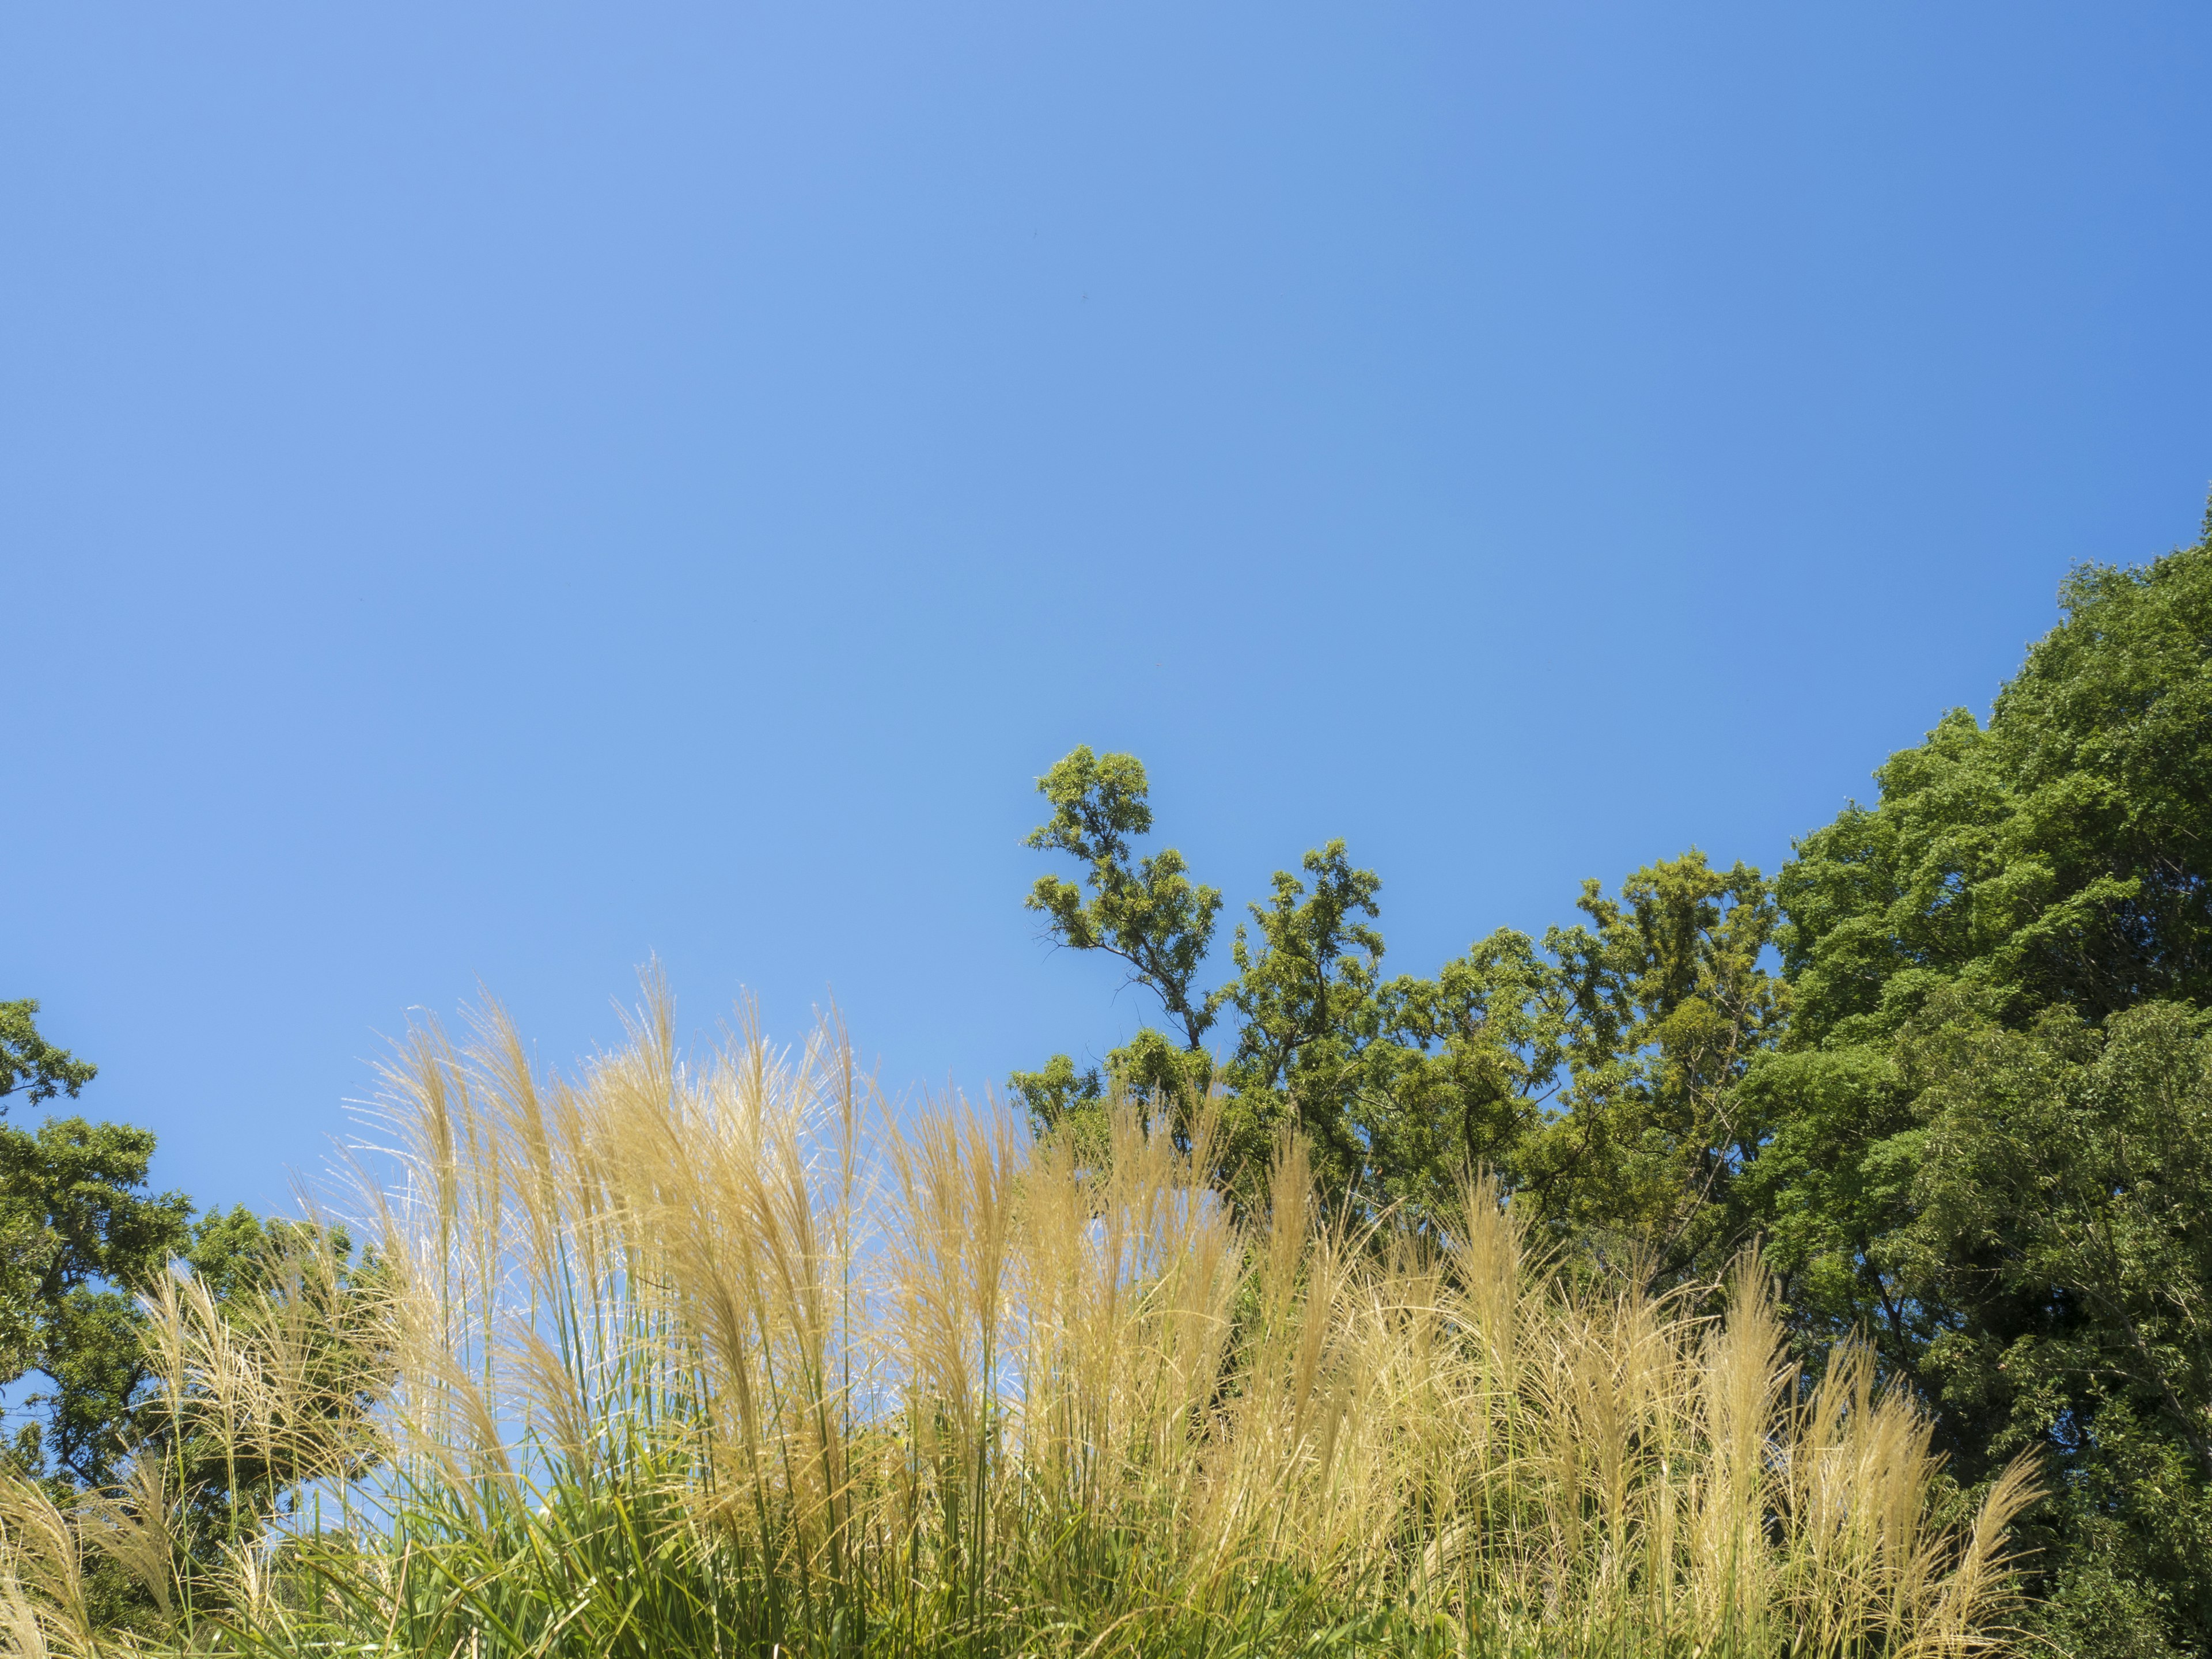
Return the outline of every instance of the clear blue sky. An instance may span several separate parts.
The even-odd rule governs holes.
[[[1144,1012],[1104,964],[1049,954],[1023,911],[1035,775],[1078,741],[1141,755],[1168,836],[1237,902],[1329,836],[1381,872],[1392,966],[1425,972],[1492,927],[1564,918],[1577,885],[1694,844],[1770,867],[1950,705],[1984,708],[2077,559],[2142,561],[2194,536],[2212,465],[2212,9],[2126,5],[570,5],[13,6],[0,19],[0,510],[9,769],[0,995],[42,998],[49,1034],[102,1065],[84,1106],[161,1131],[157,1178],[210,1200],[280,1203],[412,1006],[451,1013],[481,981],[508,1000],[551,1060],[609,1038],[635,964],[657,951],[702,1026],[750,986],[784,1034],[833,990],[888,1083],[985,1085],[1061,1047],[1098,1054]]]

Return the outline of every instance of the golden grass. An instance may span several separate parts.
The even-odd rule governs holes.
[[[1741,1263],[1723,1319],[1701,1319],[1626,1282],[1597,1287],[1549,1271],[1490,1182],[1472,1180],[1449,1237],[1420,1238],[1321,1211],[1300,1145],[1279,1149],[1267,1212],[1246,1228],[1207,1189],[1205,1114],[1190,1140],[1124,1109],[1093,1162],[956,1102],[895,1124],[832,1029],[792,1060],[747,1030],[695,1066],[678,1054],[668,1000],[655,993],[622,1048],[566,1078],[542,1073],[496,1012],[462,1047],[421,1032],[391,1070],[383,1178],[369,1185],[379,1265],[337,1310],[298,1288],[331,1281],[295,1266],[249,1307],[225,1309],[182,1282],[149,1297],[154,1351],[176,1414],[223,1443],[322,1479],[323,1525],[250,1526],[194,1555],[151,1455],[139,1488],[66,1518],[19,1486],[0,1498],[0,1652],[93,1651],[79,1559],[102,1551],[149,1585],[180,1644],[270,1651],[929,1653],[1395,1651],[1517,1654],[1951,1655],[2005,1650],[2007,1528],[2033,1492],[2017,1468],[1969,1515],[1944,1501],[1926,1422],[1851,1349],[1802,1387],[1756,1261]],[[336,1316],[375,1374],[337,1378],[316,1332]]]

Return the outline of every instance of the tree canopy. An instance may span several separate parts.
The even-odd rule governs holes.
[[[1047,877],[1030,895],[1055,943],[1119,955],[1166,1018],[1085,1069],[1065,1054],[1012,1080],[1041,1133],[1085,1133],[1116,1094],[1153,1100],[1171,1119],[1210,1091],[1231,1132],[1221,1179],[1231,1191],[1284,1124],[1299,1126],[1340,1202],[1423,1218],[1472,1170],[1489,1169],[1558,1247],[1598,1271],[1629,1271],[1695,1293],[1749,1244],[1764,1251],[1808,1358],[1857,1338],[1934,1413],[1955,1478],[1972,1486],[2025,1447],[2041,1449],[2052,1484],[2027,1528],[2045,1632],[2081,1654],[2212,1655],[2212,517],[2204,540],[2140,568],[2079,568],[2060,592],[2063,618],[1996,696],[1987,724],[1959,709],[1877,770],[1878,798],[1806,836],[1771,882],[1745,865],[1718,870],[1696,848],[1632,872],[1614,893],[1586,881],[1572,926],[1490,933],[1430,977],[1384,975],[1379,879],[1336,842],[1307,853],[1237,928],[1220,982],[1202,983],[1221,901],[1172,848],[1135,858],[1153,823],[1146,770],[1134,757],[1075,750],[1039,781],[1055,813],[1030,844],[1084,860],[1086,885]]]
[[[1378,875],[1354,866],[1340,840],[1306,853],[1297,872],[1281,871],[1232,935],[1230,975],[1207,991],[1197,988],[1221,905],[1218,890],[1191,884],[1185,860],[1172,847],[1136,860],[1130,839],[1152,830],[1147,776],[1137,758],[1081,748],[1039,781],[1056,811],[1030,845],[1075,854],[1088,865],[1085,884],[1043,877],[1027,901],[1060,945],[1117,956],[1176,1029],[1147,1028],[1083,1071],[1065,1053],[1012,1080],[1042,1133],[1092,1133],[1115,1093],[1161,1101],[1172,1118],[1212,1091],[1224,1125],[1224,1186],[1243,1191],[1287,1125],[1304,1132],[1322,1180],[1356,1205],[1424,1216],[1449,1212],[1462,1181],[1483,1169],[1499,1174],[1553,1232],[1610,1240],[1620,1249],[1655,1251],[1663,1271],[1678,1273],[1736,1243],[1730,1192],[1756,1133],[1737,1114],[1736,1081],[1778,1025],[1784,989],[1762,963],[1778,915],[1758,871],[1715,869],[1698,850],[1632,873],[1614,897],[1590,881],[1577,902],[1586,920],[1535,940],[1511,928],[1495,931],[1430,977],[1383,975]]]
[[[2042,1444],[2062,1479],[2041,1518],[2051,1577],[2074,1631],[2130,1628],[2146,1651],[2204,1651],[2212,1642],[2212,1601],[2197,1562],[2212,1556],[2212,1396],[2202,1358],[2185,1358],[2212,1301],[2212,1264],[2184,1236],[2205,1234],[2201,1019],[2212,987],[2212,523],[2206,540],[2139,569],[2078,569],[2061,591],[2064,617],[1996,699],[1986,726],[1960,709],[1876,772],[1880,797],[1806,837],[1777,881],[1784,968],[1795,996],[1788,1035],[1745,1090],[1774,1130],[1752,1175],[1777,1265],[1803,1328],[1818,1336],[1863,1330],[1936,1412],[1958,1470],[1973,1480],[2022,1443]]]

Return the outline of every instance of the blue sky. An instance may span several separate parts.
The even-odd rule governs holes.
[[[702,1028],[749,987],[785,1034],[833,993],[888,1085],[982,1086],[1060,1048],[1100,1054],[1146,1011],[1103,964],[1050,954],[1023,911],[1035,775],[1078,741],[1144,757],[1165,835],[1237,902],[1332,835],[1382,873],[1391,966],[1425,973],[1491,927],[1562,920],[1577,886],[1692,844],[1770,867],[1950,705],[1985,708],[2075,560],[2142,561],[2194,536],[2212,472],[2212,15],[2200,6],[583,5],[13,7],[0,28],[0,529],[11,765],[0,995],[40,997],[49,1034],[102,1064],[84,1106],[161,1132],[157,1178],[210,1201],[280,1204],[412,1007],[451,1014],[482,982],[505,998],[552,1061],[610,1039],[635,964],[656,951]]]

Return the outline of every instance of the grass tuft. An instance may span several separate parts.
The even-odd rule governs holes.
[[[1242,1220],[1210,1190],[1206,1115],[1180,1134],[1125,1104],[1102,1146],[1031,1145],[1005,1115],[953,1103],[895,1124],[832,1028],[793,1058],[745,1030],[696,1066],[678,1054],[669,1001],[656,988],[623,1047],[566,1078],[543,1074],[495,1009],[464,1044],[421,1031],[388,1073],[389,1176],[367,1185],[375,1245],[368,1271],[326,1260],[328,1229],[299,1228],[264,1294],[227,1307],[183,1280],[149,1297],[150,1352],[184,1456],[142,1449],[135,1486],[66,1515],[25,1485],[0,1491],[0,1651],[32,1656],[157,1649],[295,1656],[1783,1656],[1975,1655],[2008,1649],[2008,1528],[2033,1490],[2017,1467],[1969,1514],[1946,1493],[1925,1419],[1853,1348],[1802,1386],[1757,1261],[1740,1262],[1724,1317],[1547,1267],[1491,1181],[1474,1179],[1445,1237],[1322,1212],[1302,1145],[1283,1143],[1261,1210]],[[82,1586],[92,1557],[120,1564],[158,1604],[157,1636],[94,1631]],[[289,1487],[253,1514],[184,1479],[219,1463],[231,1494],[281,1467]]]

